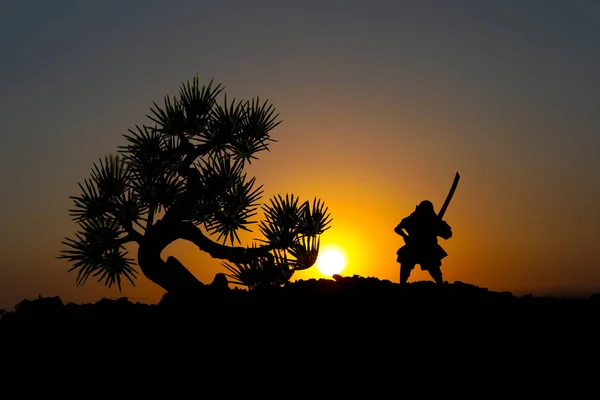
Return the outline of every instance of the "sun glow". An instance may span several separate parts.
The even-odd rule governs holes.
[[[346,265],[346,258],[342,250],[338,248],[334,247],[329,247],[320,251],[317,260],[317,268],[323,275],[327,276],[331,276],[342,272]]]

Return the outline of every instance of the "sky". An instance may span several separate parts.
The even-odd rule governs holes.
[[[9,308],[25,298],[59,296],[65,301],[88,302],[124,296],[136,301],[157,302],[165,292],[140,274],[135,287],[125,284],[121,293],[92,281],[78,287],[66,261],[57,259],[63,238],[73,236],[77,229],[69,215],[73,196],[80,194],[77,184],[89,176],[93,163],[124,144],[127,129],[146,123],[151,104],[177,92],[180,84],[198,74],[201,83],[221,82],[229,97],[269,99],[283,121],[271,134],[277,141],[248,170],[264,188],[263,203],[276,194],[293,193],[304,200],[322,199],[333,217],[331,228],[321,236],[322,247],[337,245],[346,252],[347,265],[342,274],[399,281],[399,269],[394,252],[404,243],[392,230],[421,200],[430,199],[439,210],[458,170],[462,177],[444,219],[453,227],[454,237],[439,242],[448,253],[442,268],[445,279],[515,293],[588,295],[600,291],[600,156],[600,2],[592,0],[420,1],[201,1],[105,0],[96,2],[5,0],[0,2],[0,122],[0,172],[3,184],[0,199],[0,308]],[[209,284],[223,266],[188,243],[177,241],[162,254],[176,256],[202,281]],[[295,274],[294,279],[324,278],[315,267]],[[417,267],[410,281],[431,279]]]

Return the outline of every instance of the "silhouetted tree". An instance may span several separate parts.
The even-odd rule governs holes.
[[[240,246],[239,229],[248,231],[263,193],[262,186],[255,188],[255,177],[248,178],[243,169],[261,151],[269,149],[270,133],[280,122],[273,106],[257,98],[247,101],[216,102],[223,87],[212,83],[199,88],[197,75],[192,82],[184,82],[180,87],[179,96],[165,97],[163,108],[154,103],[149,118],[155,124],[137,126],[124,135],[128,144],[119,148],[117,155],[109,155],[93,165],[91,176],[79,184],[81,195],[73,197],[74,207],[69,213],[81,228],[74,238],[67,238],[62,242],[66,247],[58,257],[73,263],[69,271],[77,271],[77,284],[82,286],[91,275],[110,287],[116,282],[120,290],[123,276],[133,284],[137,274],[135,260],[129,257],[125,245],[131,242],[138,244],[137,264],[146,277],[172,294],[191,294],[202,285],[189,270],[174,257],[163,260],[160,253],[176,239],[188,240],[215,258],[221,259],[235,283],[255,288],[282,284],[289,280],[295,271],[308,268],[315,264],[319,248],[319,235],[329,228],[331,218],[323,202],[315,197],[313,203],[299,201],[294,195],[274,196],[268,204],[262,206],[266,218],[258,224],[263,237],[245,248]]]

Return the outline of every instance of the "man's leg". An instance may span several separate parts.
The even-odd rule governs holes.
[[[410,276],[412,269],[414,268],[415,264],[401,263],[400,266],[400,283],[401,285],[406,284]]]
[[[440,285],[444,283],[443,278],[442,272],[440,266],[436,266],[435,265],[431,266],[427,266],[427,270],[436,283]]]

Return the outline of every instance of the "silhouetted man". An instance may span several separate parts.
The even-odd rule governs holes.
[[[451,227],[436,214],[432,202],[425,200],[415,207],[415,211],[407,217],[401,220],[394,230],[398,234],[402,236],[406,244],[397,251],[397,262],[400,263],[400,284],[406,284],[415,265],[419,264],[422,270],[427,270],[437,284],[443,284],[443,279],[441,269],[442,264],[441,260],[447,256],[446,252],[438,243],[438,236],[447,239],[452,238],[452,232]]]

